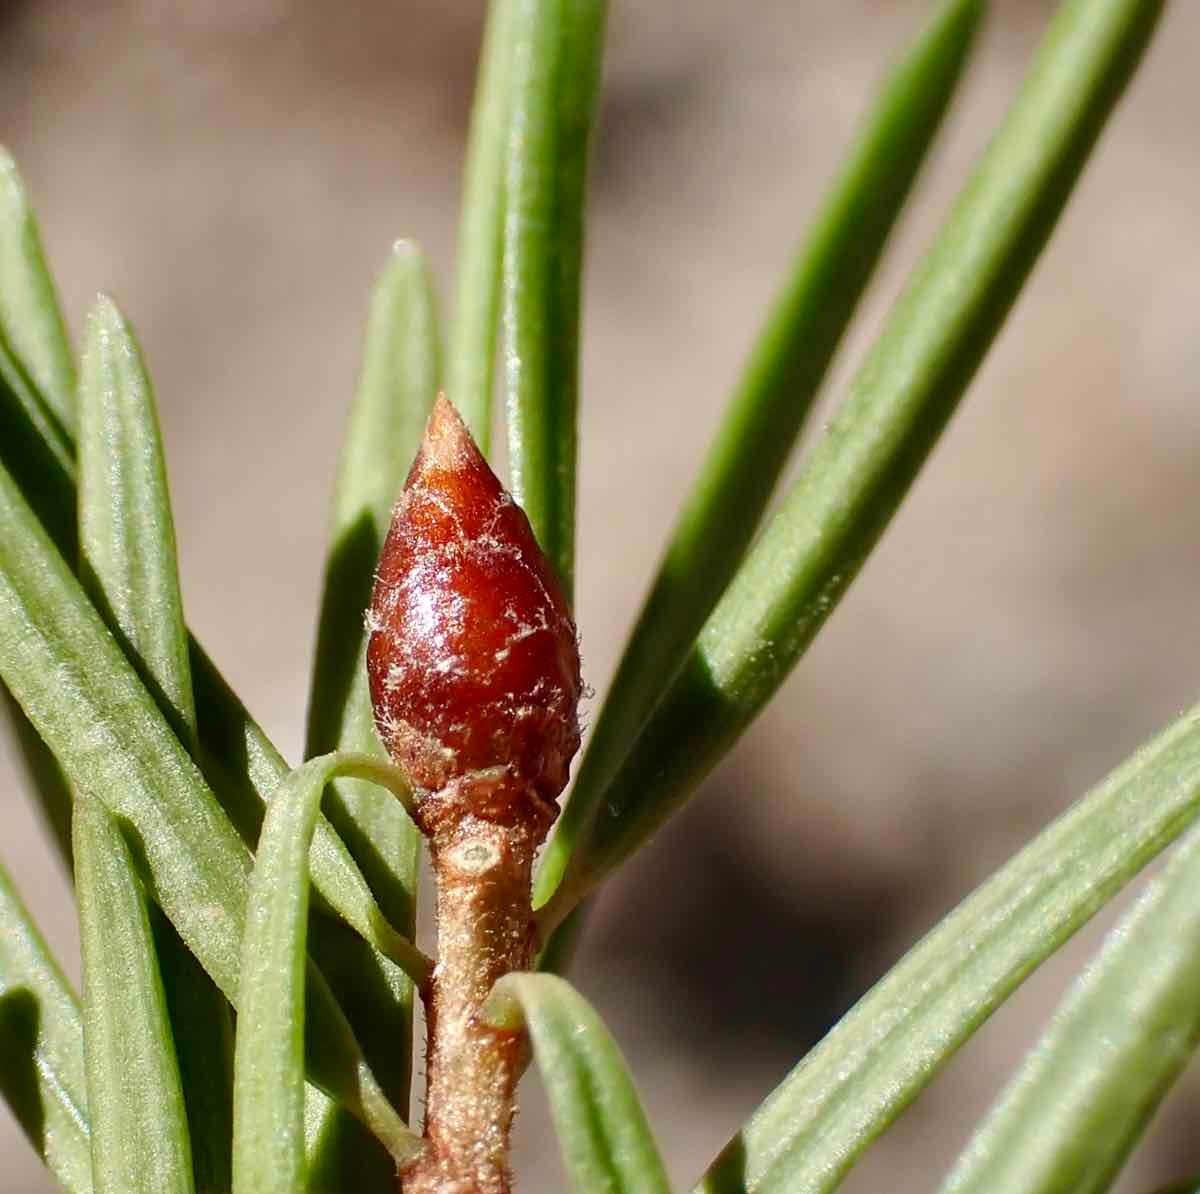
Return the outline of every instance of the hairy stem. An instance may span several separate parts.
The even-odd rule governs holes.
[[[532,857],[545,831],[540,824],[500,824],[469,814],[437,817],[429,835],[437,883],[438,960],[427,1005],[428,1071],[425,1135],[429,1148],[400,1175],[403,1194],[510,1194],[508,1157],[516,1085],[523,1065],[524,1034],[493,1028],[481,1022],[478,1013],[497,979],[510,972],[530,968],[537,945],[530,898]]]

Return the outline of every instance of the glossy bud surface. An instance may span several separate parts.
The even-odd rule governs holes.
[[[377,727],[386,749],[416,788],[430,792],[471,787],[497,796],[488,815],[503,817],[507,801],[522,790],[552,802],[562,790],[580,741],[577,708],[582,684],[576,631],[558,582],[535,539],[527,519],[489,467],[452,404],[439,395],[430,418],[424,440],[397,505],[379,564],[368,621],[368,674]]]

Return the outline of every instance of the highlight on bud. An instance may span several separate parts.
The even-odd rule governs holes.
[[[526,816],[522,797],[533,797],[535,805],[551,813],[580,742],[577,706],[582,686],[576,630],[557,579],[537,543],[527,519],[490,468],[451,402],[439,395],[429,419],[424,440],[396,507],[379,564],[368,620],[367,666],[376,724],[386,749],[420,794],[450,791],[467,801],[472,813],[498,822]]]

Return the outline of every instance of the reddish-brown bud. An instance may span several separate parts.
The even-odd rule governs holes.
[[[577,709],[581,684],[576,631],[559,585],[535,539],[527,519],[489,467],[454,407],[439,395],[427,426],[425,437],[396,508],[380,561],[369,615],[368,672],[377,728],[389,753],[417,789],[429,792],[451,789],[466,799],[475,815],[503,821],[516,814],[523,793],[552,803],[566,784],[570,763],[580,743]]]

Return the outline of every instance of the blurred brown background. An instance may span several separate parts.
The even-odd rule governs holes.
[[[1031,284],[930,466],[864,574],[785,690],[681,819],[614,884],[595,921],[576,975],[623,1043],[677,1182],[688,1182],[810,1043],[938,916],[1052,816],[1200,692],[1200,333],[1200,238],[1196,229],[1199,8],[1177,1]],[[298,752],[335,445],[355,375],[368,286],[397,236],[420,239],[448,287],[459,168],[482,5],[464,0],[225,0],[189,5],[162,0],[11,0],[0,7],[0,136],[22,163],[74,328],[99,287],[112,289],[138,327],[161,403],[190,621],[280,745]],[[585,318],[579,611],[588,680],[602,693],[668,527],[766,304],[886,62],[921,18],[922,0],[674,0],[642,5],[614,3],[606,96],[594,175]],[[852,1175],[847,1190],[929,1190],[1098,937],[1098,924],[1027,986]],[[997,0],[954,116],[827,390],[830,402],[1008,103],[1050,8],[1046,2]],[[65,882],[24,799],[8,744],[0,745],[1,850],[60,955],[77,975],[75,928]],[[1152,1141],[1121,1189],[1200,1169],[1200,1084],[1191,1079],[1165,1107]],[[525,1190],[561,1189],[554,1143],[532,1079],[520,1131]],[[0,1108],[0,1191],[29,1194],[51,1189],[15,1127]]]

